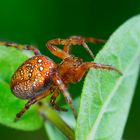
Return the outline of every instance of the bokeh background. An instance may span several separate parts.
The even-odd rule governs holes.
[[[64,38],[73,35],[78,35],[91,36],[98,37],[106,39],[124,22],[131,17],[140,13],[140,0],[107,0],[105,1],[97,0],[43,0],[0,0],[0,40],[9,41],[13,41],[17,43],[26,44],[33,44],[37,46],[43,54],[47,55],[56,61],[59,59],[53,57],[50,53],[45,47],[45,43],[50,39],[59,37]],[[123,138],[126,140],[136,140],[140,139],[140,108],[139,110],[140,102],[139,104],[140,96],[140,79],[139,77],[134,98],[128,119],[125,129]],[[37,140],[43,140],[47,139],[44,129],[42,127],[40,130],[32,132],[27,132],[16,130],[0,125],[0,139],[8,140],[9,139],[24,140],[28,140],[32,139]],[[75,49],[74,53],[82,57],[85,56],[85,59],[90,59],[87,57],[87,53],[81,48]],[[70,89],[71,91],[75,90],[80,91],[82,84],[82,82]],[[95,52],[99,49],[98,45],[91,49]],[[85,53],[85,55],[82,54]]]

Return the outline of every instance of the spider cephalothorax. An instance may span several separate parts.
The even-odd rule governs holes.
[[[23,49],[30,50],[34,52],[35,56],[25,61],[16,71],[12,77],[10,85],[11,89],[15,96],[19,98],[26,99],[28,99],[28,101],[25,105],[25,106],[16,116],[16,120],[18,120],[31,105],[39,101],[43,98],[51,94],[52,94],[52,96],[50,102],[53,107],[57,110],[67,111],[66,110],[66,109],[61,108],[56,105],[55,101],[60,92],[62,92],[67,102],[70,106],[75,116],[77,116],[76,115],[73,104],[72,105],[72,100],[67,89],[68,82],[69,83],[74,82],[78,82],[84,75],[86,71],[90,68],[101,69],[109,70],[113,70],[120,74],[121,74],[121,72],[115,68],[109,65],[98,64],[93,62],[83,62],[82,59],[69,54],[70,49],[72,45],[81,45],[85,48],[86,48],[90,55],[94,58],[94,56],[90,49],[88,47],[86,43],[87,42],[96,43],[100,42],[104,42],[104,41],[100,39],[91,38],[85,38],[77,36],[74,36],[67,39],[54,39],[48,42],[46,45],[50,52],[56,56],[62,59],[62,62],[59,64],[55,64],[52,60],[45,56],[40,54],[39,50],[31,46],[25,45],[19,45],[12,43],[10,43],[0,42],[0,45],[4,45],[10,47],[14,47],[18,49]],[[62,50],[55,46],[56,45],[64,45],[64,49]]]

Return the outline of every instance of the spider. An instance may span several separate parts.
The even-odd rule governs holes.
[[[56,99],[60,93],[61,92],[62,92],[64,96],[66,101],[69,105],[75,117],[76,117],[76,113],[72,101],[71,97],[67,89],[69,83],[74,83],[80,81],[81,79],[89,68],[109,70],[113,70],[120,74],[122,73],[114,67],[110,66],[111,65],[98,64],[94,62],[83,62],[82,58],[76,57],[74,56],[69,53],[72,45],[81,45],[88,51],[92,58],[94,58],[94,56],[92,52],[89,48],[86,43],[88,42],[93,43],[104,42],[104,40],[88,37],[87,38],[79,36],[73,36],[67,39],[54,39],[47,42],[46,46],[52,54],[63,60],[60,64],[56,64],[49,58],[47,56],[41,55],[40,51],[32,46],[26,45],[20,45],[13,43],[0,42],[0,45],[4,45],[8,47],[14,47],[18,49],[32,50],[35,55],[27,60],[16,70],[11,79],[10,86],[12,93],[17,97],[23,99],[27,99],[28,101],[20,112],[16,114],[16,119],[14,120],[18,120],[29,108],[32,105],[49,95],[52,94],[50,101],[50,103],[52,107],[59,111],[66,111],[66,109],[58,107],[56,103]],[[64,49],[63,50],[59,49],[56,45],[63,45]]]

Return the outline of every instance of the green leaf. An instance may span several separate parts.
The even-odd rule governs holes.
[[[67,128],[65,125],[61,124],[62,129],[60,132],[60,128],[59,130],[54,124],[56,123],[53,124],[48,121],[46,121],[45,124],[45,128],[50,140],[56,140],[57,137],[57,140],[67,140],[69,135],[72,133],[69,132],[68,134],[69,129],[68,131]],[[70,128],[74,128],[75,126],[75,121],[73,115],[69,110],[66,114],[66,112],[59,113],[59,114],[64,122],[66,122],[66,125],[67,123],[69,127],[70,125]],[[73,137],[72,138],[68,138],[72,140],[75,138]],[[59,122],[59,120],[57,120],[57,125]],[[68,133],[67,135],[63,135],[66,133]],[[61,131],[63,130],[66,132]]]
[[[57,140],[67,140],[67,138],[60,132],[61,131],[57,129],[53,124],[48,121],[45,123],[45,128],[47,133],[50,140],[56,140],[57,137]]]
[[[15,70],[28,58],[26,55],[19,51],[14,48],[10,48],[2,46],[0,46],[0,90],[0,123],[10,127],[25,130],[33,130],[37,129],[41,126],[42,122],[37,110],[37,106],[32,106],[29,111],[27,111],[19,121],[15,122],[14,121],[15,116],[24,106],[24,105],[27,101],[22,100],[17,98],[11,93],[9,85],[11,77]]]
[[[137,16],[127,21],[124,25],[123,25],[114,33],[106,44],[104,48],[99,52],[95,60],[95,62],[103,64],[111,65],[115,67],[123,72],[123,76],[121,76],[116,73],[112,71],[98,70],[93,70],[93,69],[89,71],[85,80],[83,89],[82,94],[76,131],[76,139],[79,140],[121,140],[123,132],[128,115],[129,111],[136,84],[139,71],[140,61],[140,16]]]
[[[73,140],[75,139],[74,132],[72,128],[75,123],[76,122],[72,119],[74,119],[73,114],[70,114],[72,113],[68,111],[64,116],[64,111],[63,113],[59,113],[59,116],[58,113],[54,111],[55,110],[51,108],[46,104],[45,104],[40,108],[40,113],[45,117],[43,118],[47,121],[45,121],[45,125],[46,131],[50,139],[50,140],[54,140],[57,136],[57,139],[65,140],[68,139]],[[67,119],[68,117],[69,119],[69,120]],[[69,124],[69,125],[67,124],[68,122]]]
[[[70,137],[71,134],[70,129],[71,129],[74,130],[76,125],[76,121],[73,114],[71,110],[69,108],[69,111],[65,112],[60,112],[58,113],[61,118],[65,123],[61,122],[61,123],[59,122],[60,120],[59,121],[57,116],[57,119],[53,119],[50,124],[50,122],[48,121],[45,122],[45,127],[46,133],[47,133],[50,140],[56,140],[56,136],[57,138],[57,140],[66,140],[68,139],[73,140],[76,138],[74,137]],[[75,107],[75,109],[78,109],[80,98],[81,97],[78,97],[74,99],[73,102],[73,103]],[[67,125],[71,128],[68,130],[66,124]],[[57,123],[58,124],[54,125],[56,121],[57,121]],[[64,108],[66,108],[66,105],[68,109],[68,107],[66,104]],[[58,125],[59,123],[61,125],[59,125],[60,127],[58,127]],[[52,115],[52,116],[56,116],[57,115],[53,115],[54,113]],[[47,116],[49,115],[44,115]],[[47,110],[46,108],[45,110]],[[54,117],[50,117],[52,118]],[[61,127],[61,129],[59,128]],[[52,123],[53,122],[53,124]]]

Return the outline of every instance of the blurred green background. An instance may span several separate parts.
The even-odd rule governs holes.
[[[55,59],[45,47],[45,43],[50,39],[59,37],[64,38],[73,35],[93,36],[102,38],[107,39],[115,30],[119,26],[129,18],[135,15],[140,13],[140,0],[119,0],[115,1],[111,0],[104,1],[98,0],[72,0],[68,1],[64,0],[5,0],[0,0],[0,40],[8,41],[12,41],[17,43],[26,44],[33,44],[37,46],[43,54],[47,55],[57,61],[57,57]],[[123,138],[127,140],[136,140],[140,139],[140,132],[139,134],[140,126],[140,111],[139,107],[140,105],[139,101],[140,97],[140,78],[139,78],[135,94],[127,124],[125,130]],[[28,140],[32,139],[36,140],[40,139],[41,140],[47,139],[44,129],[42,127],[40,130],[32,132],[27,132],[16,130],[0,125],[0,139],[5,139]],[[75,49],[75,54],[81,56],[85,56],[85,59],[89,59],[89,58],[83,49]],[[82,83],[73,86],[74,89],[70,89],[71,92],[75,90],[75,93],[80,92],[81,87]],[[96,53],[99,48],[97,44],[93,49]],[[85,55],[82,54],[85,53]]]

